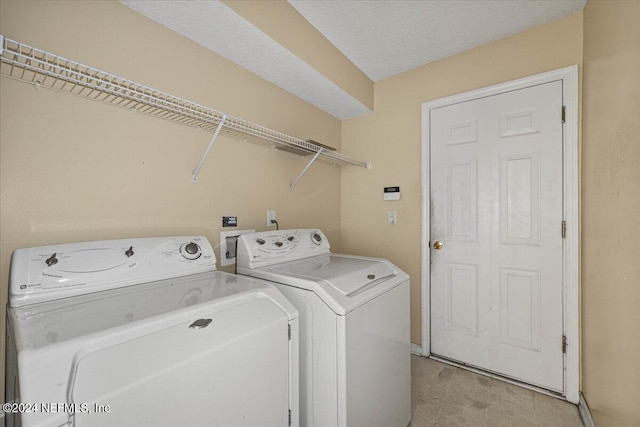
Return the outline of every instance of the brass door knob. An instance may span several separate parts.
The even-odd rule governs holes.
[[[440,241],[434,241],[433,246],[434,249],[439,250],[443,247],[443,243]]]

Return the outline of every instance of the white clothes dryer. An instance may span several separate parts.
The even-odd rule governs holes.
[[[279,426],[298,425],[298,312],[273,285],[263,281],[216,271],[214,251],[205,237],[170,237],[87,242],[16,250],[12,255],[7,330],[7,373],[6,377],[7,425],[38,426]]]
[[[260,232],[240,236],[238,240],[237,273],[272,281],[300,312],[300,426],[331,427],[405,427],[411,420],[410,330],[409,309],[409,277],[387,260],[330,253],[329,243],[323,233],[316,229],[301,229]]]

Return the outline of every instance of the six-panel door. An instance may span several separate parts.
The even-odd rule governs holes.
[[[562,222],[562,81],[557,81],[434,109],[430,116],[430,156],[431,242],[442,241],[442,249],[431,248],[431,352],[435,354],[555,391],[563,392],[563,368],[562,337],[563,333]]]

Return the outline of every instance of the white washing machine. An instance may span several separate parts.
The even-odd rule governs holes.
[[[262,232],[240,236],[238,242],[237,270],[239,274],[265,279],[274,283],[300,312],[300,425],[308,427],[348,426],[353,427],[405,427],[411,420],[410,332],[409,307],[409,276],[386,260],[330,253],[330,244],[320,230],[299,229]]]
[[[28,426],[243,426],[280,426],[298,425],[298,312],[274,286],[263,281],[216,271],[214,251],[205,237],[170,237],[90,242],[16,250],[12,255],[7,330],[7,355],[6,398],[10,405],[6,424]]]

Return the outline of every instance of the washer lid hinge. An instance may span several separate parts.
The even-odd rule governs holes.
[[[562,238],[566,238],[566,230],[567,232],[566,222],[564,219],[561,224],[561,232]]]
[[[289,323],[288,328],[288,340],[291,340],[291,326]]]
[[[562,338],[562,351],[564,355],[566,353],[567,345],[567,339],[565,335],[563,335]]]
[[[565,123],[566,119],[566,108],[563,104],[561,114],[561,119],[562,123]]]
[[[290,408],[288,412],[288,416],[289,426],[293,425],[292,424],[292,416]]]

